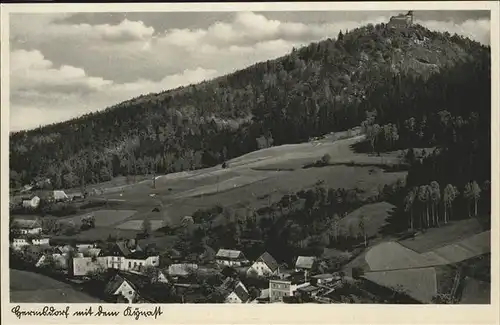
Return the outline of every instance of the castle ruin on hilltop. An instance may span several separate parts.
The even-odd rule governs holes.
[[[390,17],[389,23],[387,25],[388,27],[393,28],[406,28],[412,25],[413,23],[413,11],[408,11],[408,13],[406,14],[398,14],[400,15]]]

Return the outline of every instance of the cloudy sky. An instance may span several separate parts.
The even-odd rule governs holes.
[[[100,13],[10,14],[10,131],[26,129],[64,120],[93,111],[100,110],[124,100],[146,93],[157,92],[208,79],[234,71],[260,61],[275,58],[288,53],[292,48],[337,35],[339,30],[349,29],[369,23],[387,22],[389,16],[398,13],[385,11],[357,12],[250,12]],[[461,34],[485,44],[489,44],[490,34],[489,11],[415,11],[415,20],[431,29]]]

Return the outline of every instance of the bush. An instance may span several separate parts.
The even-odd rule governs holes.
[[[328,153],[324,155],[323,156],[321,160],[325,165],[330,163],[331,159],[331,157]]]

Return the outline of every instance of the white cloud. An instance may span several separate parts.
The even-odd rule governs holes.
[[[437,21],[433,20],[423,21],[415,21],[425,26],[431,30],[442,32],[448,32],[451,34],[456,34],[461,35],[484,44],[489,45],[490,43],[490,20],[484,19],[478,20],[467,20],[462,23],[457,24],[451,21]]]
[[[26,128],[30,128],[71,118],[100,109],[103,109],[117,103],[146,93],[157,92],[203,81],[216,76],[216,71],[199,68],[192,70],[186,70],[181,73],[167,76],[157,82],[145,79],[127,83],[118,83],[98,77],[88,76],[83,69],[65,65],[57,68],[38,51],[17,50],[11,53],[11,109],[10,127],[12,131]]]
[[[335,38],[340,30],[352,29],[369,23],[387,22],[388,17],[383,15],[362,21],[356,20],[341,20],[324,23],[311,23],[291,22],[269,19],[262,15],[249,12],[239,12],[229,21],[215,23],[203,29],[170,29],[165,31],[157,30],[147,24],[147,19],[134,21],[126,19],[116,24],[77,24],[59,21],[68,14],[38,14],[22,15],[16,14],[11,16],[11,40],[12,118],[22,124],[24,112],[37,110],[42,109],[52,112],[39,117],[43,120],[55,121],[105,107],[144,93],[157,92],[235,71],[257,62],[275,58],[289,53],[292,48],[330,37]],[[470,20],[459,24],[440,21],[418,21],[430,29],[461,34],[489,45],[489,20]]]

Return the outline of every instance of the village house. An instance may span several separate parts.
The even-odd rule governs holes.
[[[61,190],[54,190],[52,194],[53,196],[53,200],[57,202],[62,201],[68,201],[69,199],[68,195],[63,191]]]
[[[311,284],[310,284],[306,286],[299,287],[296,292],[304,299],[308,298],[309,299],[315,299],[320,291],[320,288]]]
[[[69,199],[73,201],[73,200],[82,199],[85,197],[83,193],[79,192],[76,192],[68,194]]]
[[[25,208],[35,209],[39,207],[40,203],[40,197],[36,196],[31,196],[33,197],[23,197],[22,200],[22,206]]]
[[[276,302],[283,302],[283,297],[293,297],[297,289],[310,285],[310,283],[306,281],[306,279],[303,272],[297,272],[287,276],[282,275],[274,277],[269,280],[269,299],[271,303]]]
[[[123,297],[127,303],[132,303],[137,302],[140,298],[137,287],[131,281],[118,274],[108,282],[106,286],[104,291],[106,295],[111,296],[118,300]]]
[[[15,227],[17,232],[22,235],[38,235],[42,233],[42,227],[40,221],[36,220],[18,219],[17,218],[14,222]]]
[[[295,268],[296,272],[304,272],[306,279],[308,276],[311,272],[314,266],[315,266],[316,258],[312,256],[299,256],[296,261]]]
[[[49,245],[50,243],[50,239],[49,237],[45,237],[41,236],[39,237],[35,237],[31,239],[32,246],[33,245],[39,245],[37,246],[44,245]]]
[[[72,246],[68,244],[61,246],[57,246],[57,249],[60,253],[65,254],[71,251],[75,251],[76,249]]]
[[[28,246],[31,244],[29,240],[26,238],[14,238],[11,244],[11,247],[15,250],[21,250],[23,247]]]
[[[102,250],[99,248],[82,248],[84,249],[80,249],[77,251],[83,255],[83,256],[88,257],[102,257]]]
[[[77,250],[81,251],[82,250],[94,248],[96,247],[96,245],[92,243],[79,243],[81,244],[76,244],[76,246]]]
[[[183,277],[187,277],[197,270],[198,269],[198,265],[197,264],[189,263],[184,263],[180,264],[170,264],[166,273],[170,276],[174,278]]]
[[[246,287],[241,281],[229,277],[227,277],[219,288],[224,295],[226,303],[247,303],[250,299],[250,295]]]
[[[256,259],[254,263],[248,268],[247,274],[255,273],[259,276],[267,276],[276,275],[279,271],[279,265],[277,261],[268,252],[264,252],[260,257]]]
[[[249,264],[248,260],[241,251],[237,250],[221,249],[220,248],[216,255],[215,259],[217,264],[221,266],[243,266]]]
[[[77,277],[87,276],[90,272],[103,271],[107,269],[107,257],[75,257],[72,261],[72,276]]]
[[[42,255],[35,265],[36,267],[40,267],[44,266],[47,262],[48,258],[48,256],[51,256],[55,264],[54,266],[63,270],[67,270],[68,266],[68,263],[67,256],[57,253],[53,253],[51,254],[46,254]]]
[[[114,244],[109,254],[105,254],[108,260],[108,268],[116,269],[124,271],[141,271],[142,268],[149,266],[158,267],[159,265],[159,256],[157,255],[150,256],[133,240],[121,241]]]
[[[33,236],[29,235],[24,235],[24,236],[13,238],[11,245],[12,249],[18,250],[22,248],[22,247],[34,245],[35,246],[49,246],[50,244],[50,238],[38,235]]]
[[[316,285],[325,285],[335,280],[340,280],[340,276],[336,276],[332,274],[318,274],[310,277],[311,278],[310,280],[311,284]]]
[[[158,303],[173,302],[173,297],[168,294],[171,289],[169,285],[158,283],[152,284],[150,279],[143,275],[120,271],[113,277],[109,281],[105,287],[104,291],[106,296],[119,303]]]

